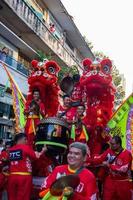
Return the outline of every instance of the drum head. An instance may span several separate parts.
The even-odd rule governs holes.
[[[69,127],[68,123],[61,119],[62,118],[54,117],[48,117],[50,118],[42,119],[40,122],[40,124],[57,124],[63,126],[67,128],[69,128]]]
[[[64,78],[63,79],[60,84],[60,87],[62,91],[69,95],[72,93],[74,87],[74,83],[72,78],[69,76],[68,76]]]

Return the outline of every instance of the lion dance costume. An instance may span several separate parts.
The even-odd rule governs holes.
[[[102,143],[108,138],[104,138],[103,133],[103,129],[106,125],[112,114],[112,113],[114,98],[115,89],[113,85],[111,73],[112,64],[110,60],[108,59],[104,59],[100,61],[96,61],[92,62],[90,59],[86,58],[83,62],[84,71],[83,74],[80,79],[80,83],[82,87],[86,87],[87,106],[85,123],[88,128],[89,132],[90,139],[89,140],[89,145],[91,152],[92,156],[94,154],[98,154],[101,152],[102,148]]]

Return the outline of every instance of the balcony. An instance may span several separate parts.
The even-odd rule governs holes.
[[[68,66],[77,65],[81,68],[80,63],[77,59],[74,54],[70,49],[66,43],[63,46],[61,43],[49,30],[47,26],[36,14],[24,0],[3,0],[19,17],[20,19],[24,21],[27,26],[34,31],[34,33],[49,47],[52,52],[52,54],[57,56],[57,61],[60,58],[63,63]]]
[[[13,57],[7,56],[5,57],[4,55],[3,58],[0,54],[0,60],[4,62],[11,68],[17,71],[26,76],[28,76],[28,72],[29,73],[27,68],[26,70],[26,67],[21,63],[15,60]]]

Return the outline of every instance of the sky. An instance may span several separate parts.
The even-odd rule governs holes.
[[[120,73],[120,74],[124,74],[126,81],[126,98],[133,92],[133,61],[132,63],[133,55],[133,0],[62,0],[62,2],[66,8],[68,12],[74,19],[74,21],[83,36],[86,36],[88,40],[94,45],[93,51],[102,51],[106,55],[113,61]]]

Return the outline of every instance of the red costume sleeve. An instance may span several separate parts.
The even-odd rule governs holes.
[[[25,115],[28,115],[29,113],[29,102],[26,102],[24,112]]]
[[[7,152],[6,151],[2,151],[0,155],[0,173],[2,171],[3,163],[4,160],[8,160],[9,157]]]
[[[34,150],[31,149],[30,146],[26,145],[23,147],[24,152],[28,155],[26,156],[30,157],[32,159],[37,159],[37,157]]]
[[[45,189],[50,188],[50,187],[52,184],[56,179],[57,173],[57,169],[55,168],[51,174],[47,177],[42,185],[42,189]]]
[[[132,157],[131,153],[125,150],[118,156],[118,158],[116,159],[116,163],[115,161],[114,163],[109,165],[109,167],[111,170],[112,171],[120,172],[122,173],[126,173],[128,170],[129,169],[131,168]],[[119,159],[120,159],[121,156],[121,161],[119,162],[121,162],[120,164],[117,160]]]
[[[45,117],[45,115],[46,113],[44,104],[41,102],[39,105],[40,109],[40,114],[43,116],[41,117]]]
[[[92,174],[91,178],[89,175],[88,177],[88,181],[86,185],[85,186],[87,189],[86,193],[85,193],[83,197],[83,194],[81,195],[78,193],[76,191],[73,197],[73,200],[95,200],[98,198],[96,197],[97,195],[96,179],[95,178]]]
[[[107,155],[109,151],[108,148],[103,154],[96,156],[92,159],[89,159],[89,162],[92,164],[96,164],[94,165],[98,164],[102,164],[102,162],[106,160]]]
[[[0,160],[8,160],[9,158],[9,153],[8,155],[7,150],[6,152],[5,150],[1,152],[0,156]]]

